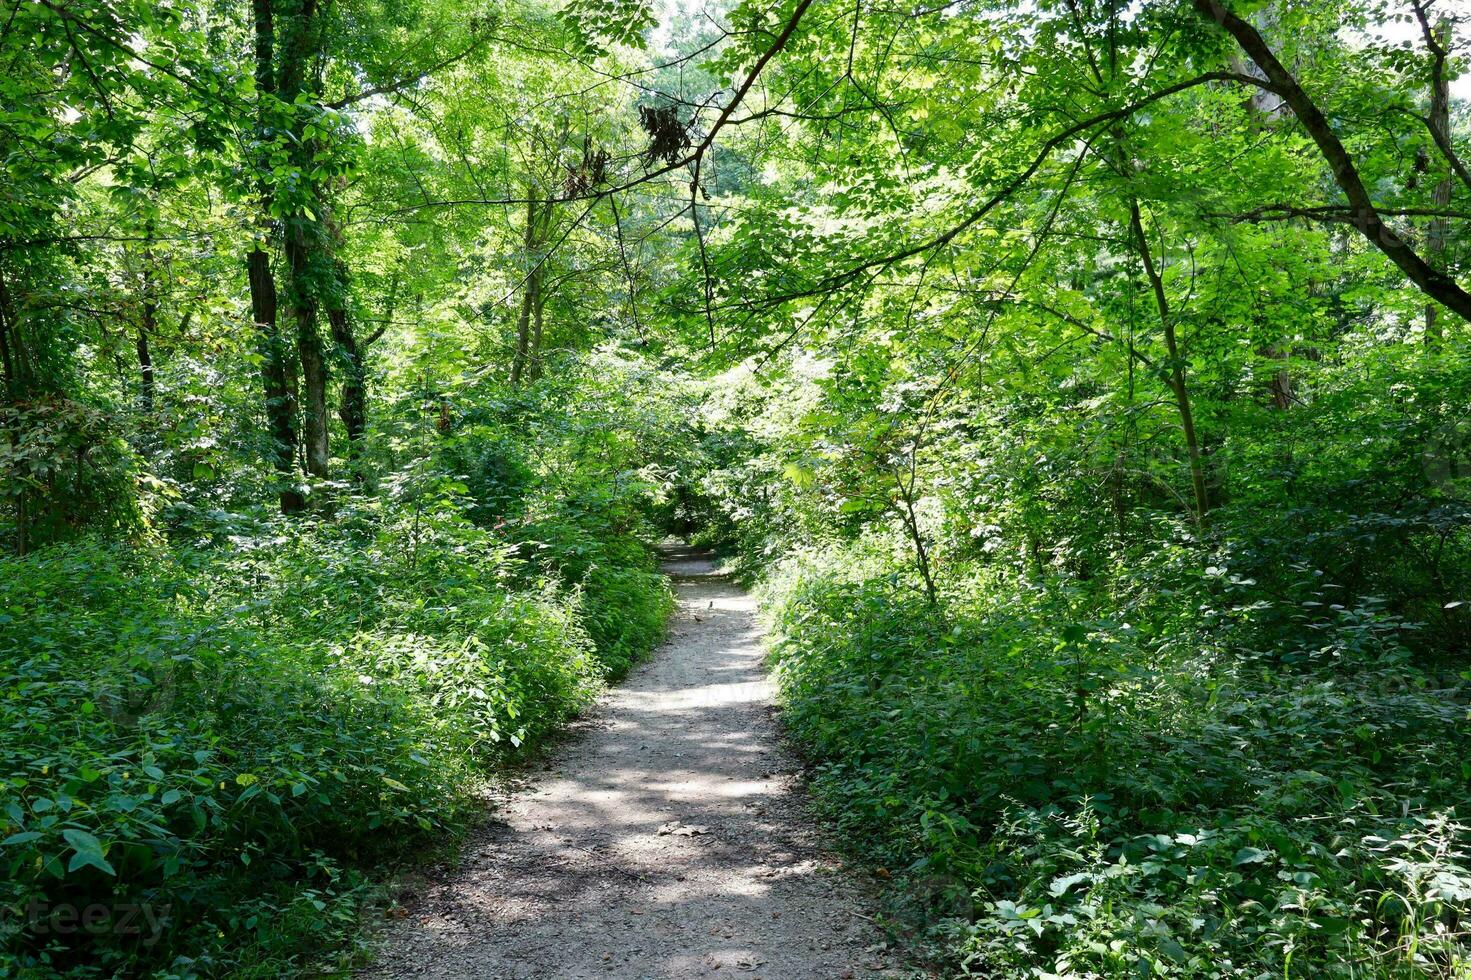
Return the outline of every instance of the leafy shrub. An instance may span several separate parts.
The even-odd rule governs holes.
[[[1471,898],[1467,829],[1455,817],[1467,807],[1465,697],[1461,682],[1413,665],[1400,621],[1371,604],[1316,613],[1296,647],[1252,650],[1267,599],[1220,567],[1185,575],[1168,554],[1134,578],[1120,574],[1107,592],[1062,580],[1029,584],[990,574],[954,584],[944,611],[931,614],[908,581],[844,550],[793,558],[766,579],[766,601],[775,623],[775,658],[788,728],[813,757],[817,798],[850,843],[903,878],[898,914],[966,975],[1251,977],[1289,974],[1307,964],[1321,976],[1460,976],[1471,954],[1460,920]],[[1163,598],[1145,585],[1168,573],[1179,592]]]
[[[5,501],[5,518],[10,522],[16,551],[22,552],[53,542],[70,540],[86,530],[120,539],[141,535],[148,526],[139,486],[138,462],[106,413],[72,400],[58,399],[0,406],[0,484],[0,498]]]
[[[623,675],[641,655],[652,649],[663,637],[667,621],[674,608],[673,592],[663,575],[650,570],[601,565],[590,569],[581,582],[581,599],[582,619],[592,639],[603,667],[613,678]]]
[[[330,524],[308,532],[264,524],[253,537],[236,536],[234,550],[136,550],[90,541],[0,563],[0,652],[9,684],[0,708],[0,851],[7,922],[4,968],[52,973],[133,972],[146,963],[180,973],[275,975],[303,946],[330,944],[352,929],[368,869],[461,829],[474,783],[596,696],[605,672],[567,594],[553,582],[531,590],[507,588],[519,576],[507,546],[472,528],[441,519],[418,550],[403,548],[404,522],[389,518],[372,538]],[[101,904],[112,910],[147,907],[160,919],[140,931],[102,924],[94,937],[47,922],[46,911]]]

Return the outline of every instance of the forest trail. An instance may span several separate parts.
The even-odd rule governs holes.
[[[816,980],[893,975],[883,935],[866,914],[863,889],[822,849],[798,780],[798,763],[779,745],[753,599],[697,552],[670,548],[665,567],[675,582],[680,604],[667,641],[594,709],[539,774],[508,790],[489,825],[471,837],[459,868],[426,886],[385,938],[374,977],[537,978],[671,978],[747,976],[776,980]]]

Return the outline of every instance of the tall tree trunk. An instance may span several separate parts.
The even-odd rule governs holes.
[[[12,407],[18,407],[21,385],[17,372],[16,357],[12,335],[15,324],[15,312],[3,270],[0,270],[0,369],[3,369],[6,401]],[[14,497],[15,523],[16,527],[15,546],[17,555],[24,557],[29,551],[29,517],[27,491],[21,486]],[[6,426],[8,440],[13,451],[18,444],[19,436],[14,427]]]
[[[327,402],[328,367],[318,321],[324,281],[334,273],[329,253],[330,247],[316,217],[307,215],[304,203],[286,221],[285,249],[291,284],[289,296],[296,327],[296,346],[301,369],[302,422],[305,469],[310,475],[324,479],[330,476],[329,421]],[[282,103],[294,105],[305,91],[309,72],[320,60],[323,39],[317,0],[298,0],[287,23],[277,76],[277,94]],[[316,142],[305,137],[305,114],[295,110],[291,116],[294,161],[304,175],[311,172]],[[316,183],[308,180],[305,197],[320,210]]]
[[[1175,398],[1186,445],[1198,520],[1203,521],[1209,509],[1209,501],[1202,458],[1190,401],[1183,362],[1180,356],[1175,328],[1162,278],[1155,266],[1143,227],[1137,200],[1130,200],[1130,222],[1136,246],[1154,295],[1169,357],[1169,385]]]
[[[347,453],[354,480],[361,482],[364,477],[360,465],[367,419],[367,398],[366,369],[363,356],[347,306],[345,294],[339,293],[328,307],[328,317],[331,333],[341,365],[342,386],[339,413],[348,442]],[[338,269],[339,284],[345,291],[346,281],[345,267],[339,260]]]
[[[538,262],[531,274],[532,302],[532,326],[529,365],[529,377],[534,381],[542,376],[544,368],[544,318],[547,266],[548,257],[540,253],[549,240],[553,206],[549,200],[543,203],[537,219],[536,244],[538,252]]]
[[[261,356],[261,374],[270,445],[269,460],[281,481],[280,506],[283,513],[293,513],[302,509],[305,501],[295,487],[295,458],[297,446],[296,418],[296,393],[288,367],[286,345],[278,327],[278,300],[269,255],[257,246],[247,256],[252,312],[258,339],[258,350]]]
[[[261,360],[261,377],[270,446],[268,458],[281,483],[279,503],[283,514],[301,511],[305,500],[295,488],[294,467],[298,440],[296,426],[296,393],[278,320],[278,295],[270,258],[261,241],[256,242],[246,257],[253,320],[256,329]],[[271,123],[270,101],[275,92],[274,15],[272,0],[252,0],[254,43],[254,78],[257,90],[257,138],[266,144]],[[271,232],[274,226],[268,217],[274,193],[269,181],[263,177],[258,182],[263,238]],[[255,163],[265,173],[264,160]]]
[[[1295,396],[1293,390],[1291,374],[1288,367],[1284,366],[1273,371],[1269,384],[1269,391],[1274,407],[1282,412],[1290,408]],[[1271,346],[1264,352],[1267,357],[1286,363],[1291,355],[1288,350]]]
[[[539,260],[535,254],[537,243],[537,205],[528,184],[528,198],[523,243],[528,269],[522,289],[522,298],[517,323],[516,337],[511,368],[510,381],[513,386],[519,385],[527,371],[531,350],[531,323],[533,314],[535,285],[540,268]]]
[[[1429,124],[1438,142],[1450,140],[1450,106],[1449,81],[1441,61],[1432,80]],[[1428,263],[1437,270],[1444,270],[1444,253],[1449,227],[1449,219],[1442,216],[1432,217],[1427,229],[1426,249]],[[1438,318],[1438,305],[1427,302],[1425,309],[1425,339],[1427,346],[1433,349],[1438,346],[1442,338],[1442,328]],[[1445,209],[1451,203],[1452,181],[1448,160],[1440,180],[1432,191],[1432,203],[1434,208]],[[1445,52],[1451,48],[1451,28],[1449,18],[1442,16],[1438,25],[1439,45]]]
[[[155,410],[155,378],[153,361],[150,350],[148,338],[152,328],[149,317],[145,316],[136,333],[136,349],[140,373],[140,404],[143,414],[151,416]]]
[[[145,244],[142,253],[141,288],[141,305],[139,322],[136,329],[136,349],[140,374],[140,403],[143,414],[150,416],[154,413],[156,388],[154,366],[149,344],[149,337],[156,331],[159,306],[154,273],[154,253],[152,247],[153,223],[150,218],[145,227]]]
[[[16,358],[14,352],[13,334],[15,314],[4,272],[0,269],[0,370],[3,370],[6,399],[12,403],[18,401],[20,390],[20,380],[17,374]]]
[[[931,557],[919,525],[914,492],[916,479],[915,458],[919,449],[917,443],[912,450],[909,468],[909,480],[907,485],[899,472],[894,473],[895,483],[903,508],[900,512],[901,519],[914,547],[915,562],[924,586],[926,598],[932,610],[939,610],[937,590],[931,565]]]
[[[532,273],[531,289],[532,301],[532,324],[528,376],[532,380],[538,380],[543,374],[544,293],[544,268],[540,266]]]
[[[368,406],[367,374],[365,360],[366,350],[377,337],[371,336],[360,343],[350,308],[350,285],[347,264],[341,256],[343,249],[343,234],[340,224],[328,213],[324,213],[324,226],[332,251],[333,287],[326,297],[327,317],[342,380],[338,412],[348,441],[346,453],[353,481],[362,484],[366,475],[362,469],[363,439],[366,431]],[[390,319],[398,280],[395,274],[387,303]]]
[[[319,329],[317,285],[313,274],[319,264],[313,261],[313,251],[319,247],[302,217],[289,218],[286,251],[292,281],[291,304],[296,327],[296,345],[301,368],[301,386],[305,467],[310,475],[324,479],[330,477],[329,416],[327,393],[328,373],[324,344]]]

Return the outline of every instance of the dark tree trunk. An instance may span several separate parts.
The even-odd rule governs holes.
[[[345,302],[334,302],[328,312],[330,328],[341,362],[342,387],[339,413],[348,441],[348,457],[353,469],[354,479],[361,482],[364,476],[360,469],[362,441],[366,431],[367,417],[367,398],[366,367]]]
[[[296,325],[296,345],[301,368],[301,388],[303,415],[303,439],[306,471],[313,476],[325,479],[330,475],[329,437],[329,418],[327,394],[328,372],[324,345],[319,331],[317,289],[314,277],[313,251],[316,245],[303,219],[298,217],[289,222],[286,251],[292,282],[291,304]]]
[[[277,293],[268,254],[257,247],[247,255],[253,318],[256,326],[268,431],[270,439],[270,463],[284,484],[279,495],[282,513],[293,513],[302,509],[305,500],[293,486],[297,435],[295,426],[296,396],[287,362],[287,350],[278,328],[278,310]]]
[[[341,226],[328,215],[323,223],[332,251],[333,287],[326,296],[326,312],[341,380],[341,389],[338,412],[347,440],[346,453],[353,481],[362,484],[367,477],[362,467],[363,443],[367,425],[368,405],[366,350],[380,334],[371,335],[360,342],[350,306],[350,283],[347,265],[341,254],[343,240]],[[387,298],[387,319],[391,319],[397,286],[396,275]]]
[[[530,353],[528,364],[528,377],[532,380],[538,380],[543,374],[544,292],[543,288],[544,278],[544,269],[539,266],[532,274],[531,288],[532,322]]]
[[[1432,81],[1428,122],[1436,143],[1448,142],[1450,134],[1450,103],[1449,82],[1442,59],[1437,64]],[[1443,255],[1449,231],[1449,219],[1438,215],[1429,222],[1426,241],[1427,260],[1434,268],[1444,269]],[[1442,332],[1437,305],[1428,303],[1425,308],[1425,337],[1427,346],[1434,348],[1440,343]],[[1447,209],[1451,201],[1452,183],[1450,168],[1448,164],[1432,193],[1432,204],[1434,208]],[[1449,19],[1442,17],[1437,29],[1439,46],[1444,51],[1449,51],[1451,44],[1451,31]]]
[[[155,396],[156,392],[154,366],[150,350],[148,338],[151,328],[147,315],[136,333],[136,348],[140,373],[140,404],[142,412],[146,415],[152,415],[155,410]]]
[[[19,402],[20,390],[20,380],[17,375],[16,357],[13,351],[12,332],[15,322],[15,313],[3,272],[0,270],[0,368],[3,368],[6,399],[13,407]],[[17,555],[24,557],[29,551],[29,518],[27,492],[22,488],[15,494],[14,501],[16,530],[15,545]],[[18,435],[14,428],[7,426],[7,434],[12,450],[18,444]]]
[[[6,399],[12,402],[18,400],[20,387],[13,350],[12,335],[14,324],[14,310],[12,305],[6,280],[2,271],[0,271],[0,370],[3,370]]]
[[[146,243],[142,253],[141,296],[141,306],[135,341],[140,375],[140,406],[143,413],[150,416],[155,412],[156,390],[154,365],[148,339],[156,330],[159,305],[154,274],[154,255],[151,245],[153,226],[150,219],[145,230]]]
[[[287,219],[285,249],[291,284],[289,296],[296,327],[296,346],[301,369],[302,424],[305,468],[310,475],[324,479],[330,476],[328,389],[328,364],[318,322],[322,296],[332,291],[324,286],[334,272],[320,220],[299,211]],[[283,34],[283,49],[277,75],[277,94],[283,103],[294,104],[306,90],[309,70],[321,59],[323,39],[317,0],[298,0]],[[312,171],[316,142],[305,137],[305,115],[294,111],[291,124],[294,134],[293,157],[302,174]],[[321,211],[315,182],[308,181],[306,197]]]
[[[246,255],[253,319],[257,332],[264,400],[270,444],[269,461],[281,482],[280,507],[283,513],[299,512],[304,505],[304,498],[295,488],[294,468],[297,445],[295,388],[278,322],[278,294],[269,254],[258,242]],[[254,43],[254,77],[259,99],[256,124],[258,138],[264,143],[271,125],[268,97],[275,93],[274,19],[272,0],[252,0]],[[263,236],[274,229],[268,217],[274,190],[263,177],[258,184],[262,217],[260,223]],[[256,164],[264,174],[265,161]]]
[[[517,324],[515,345],[511,366],[510,381],[513,386],[520,384],[528,366],[531,343],[531,323],[534,301],[534,283],[540,266],[532,266],[528,270],[523,286],[523,292]],[[537,208],[529,189],[523,243],[528,263],[535,263]]]
[[[327,365],[322,340],[316,328],[315,316],[297,311],[298,334],[297,345],[302,370],[301,381],[303,400],[303,429],[306,471],[313,476],[324,479],[330,477],[330,469],[327,389]]]

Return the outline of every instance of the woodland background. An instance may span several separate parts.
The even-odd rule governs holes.
[[[888,925],[945,974],[1008,977],[1471,977],[1467,692],[1471,631],[1471,355],[1471,126],[1464,73],[1471,11],[1455,0],[990,0],[641,6],[636,0],[6,0],[0,8],[0,540],[0,884],[6,973],[275,976],[358,962],[390,872],[449,846],[480,810],[478,792],[657,642],[673,603],[650,546],[672,532],[718,548],[764,598],[788,731],[810,758],[817,802],[840,838],[886,882]],[[163,929],[60,930],[48,910],[99,903],[164,910]]]

